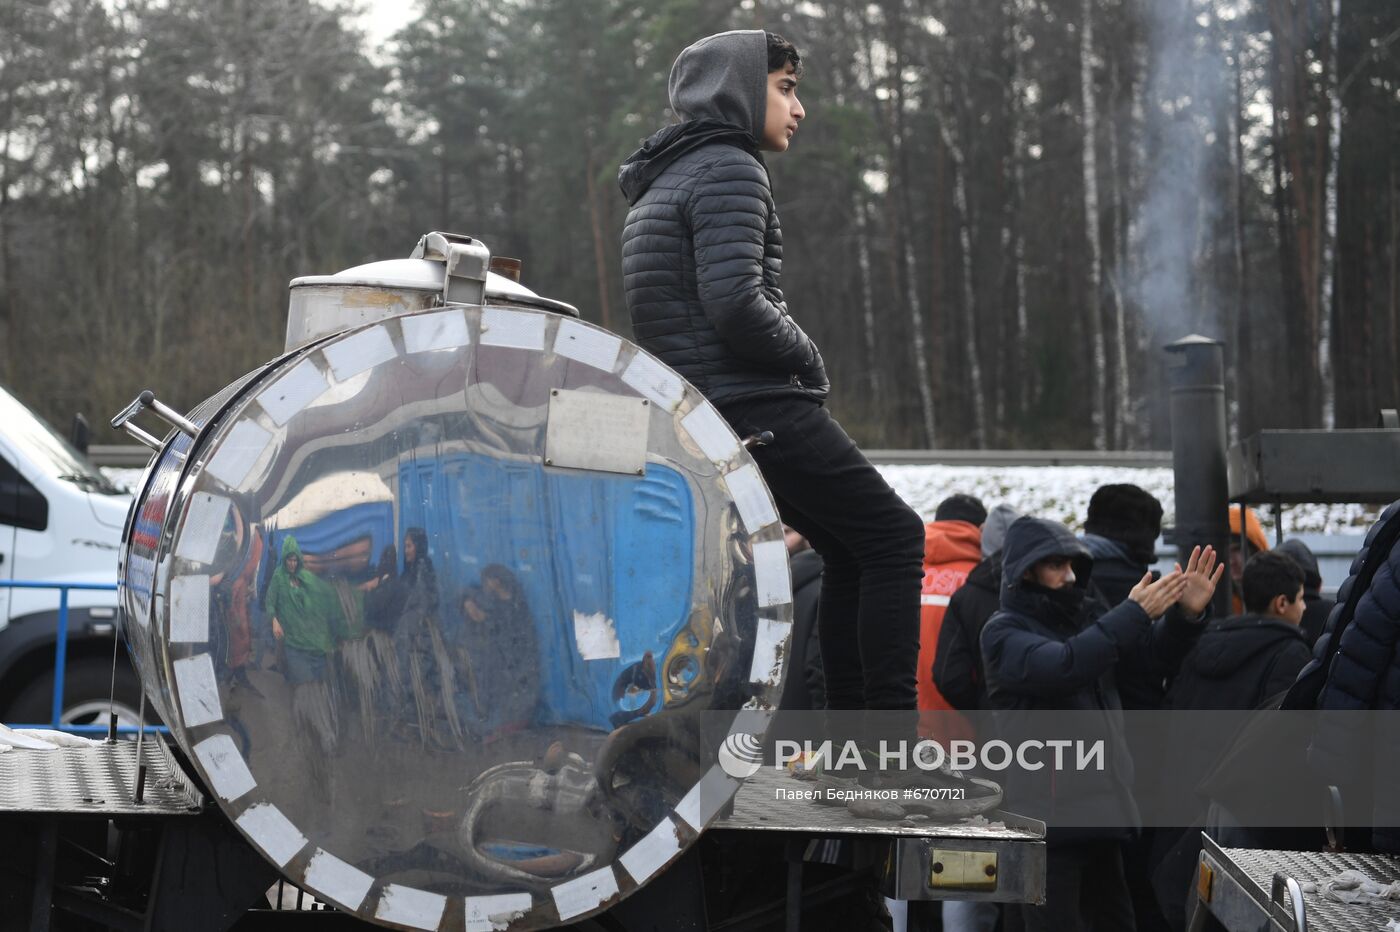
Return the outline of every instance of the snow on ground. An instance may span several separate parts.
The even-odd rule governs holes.
[[[926,520],[932,520],[937,504],[950,493],[962,492],[978,496],[988,508],[1005,502],[1024,514],[1061,521],[1077,532],[1081,530],[1091,494],[1100,486],[1111,483],[1133,483],[1157,497],[1164,507],[1164,526],[1174,526],[1173,471],[1167,467],[1092,467],[1088,466],[996,467],[929,465],[885,465],[878,468],[893,488]],[[1363,533],[1377,518],[1380,508],[1353,504],[1324,505],[1305,504],[1283,507],[1283,519],[1285,535],[1304,533],[1346,534]],[[1272,540],[1273,524],[1271,508],[1260,511],[1260,517]]]
[[[1097,487],[1110,483],[1134,483],[1162,501],[1165,526],[1174,525],[1173,473],[1168,467],[1091,467],[1087,466],[999,467],[928,465],[885,465],[878,468],[893,488],[926,520],[932,520],[937,504],[948,495],[960,491],[978,496],[988,507],[1007,502],[1022,513],[1061,521],[1076,531],[1081,530],[1090,496]],[[1352,504],[1327,505],[1307,504],[1284,507],[1284,533],[1361,534],[1377,519],[1379,508]],[[102,471],[122,488],[134,491],[144,470],[107,468]],[[1271,538],[1273,530],[1271,513],[1267,509],[1259,514]]]

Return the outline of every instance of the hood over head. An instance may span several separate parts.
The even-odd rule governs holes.
[[[669,125],[646,139],[638,150],[624,160],[619,169],[618,180],[621,190],[629,204],[635,204],[667,167],[687,152],[712,143],[725,143],[743,149],[762,162],[759,150],[747,131],[717,120],[703,119]]]
[[[1296,538],[1290,538],[1279,545],[1276,550],[1285,554],[1292,559],[1302,569],[1304,577],[1304,589],[1308,592],[1316,592],[1321,589],[1322,581],[1319,565],[1316,557],[1303,541]]]
[[[982,525],[981,547],[984,557],[989,557],[1002,549],[1007,529],[1022,516],[1011,505],[999,504],[992,508]]]
[[[755,147],[762,140],[766,114],[768,70],[767,36],[763,30],[735,30],[712,35],[699,40],[682,51],[673,65],[668,85],[671,108],[684,121],[712,120],[727,124],[748,132]]]
[[[1002,582],[1003,592],[1020,587],[1024,574],[1036,563],[1049,557],[1069,556],[1076,579],[1074,586],[1082,589],[1088,585],[1093,563],[1092,557],[1087,549],[1062,523],[1024,516],[1011,524],[1006,533],[1003,546],[1003,567]]]
[[[1256,512],[1252,509],[1245,509],[1245,537],[1255,552],[1262,552],[1270,549],[1267,536]],[[1228,521],[1232,544],[1237,544],[1240,536],[1240,508],[1232,505],[1228,510]]]
[[[295,536],[288,534],[283,540],[281,545],[279,557],[279,562],[283,562],[290,556],[295,556],[304,564],[305,560],[299,544]]]
[[[977,563],[981,558],[981,530],[975,525],[963,520],[937,520],[925,525],[925,540],[924,563],[926,567],[958,562]]]

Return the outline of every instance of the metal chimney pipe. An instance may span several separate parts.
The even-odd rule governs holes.
[[[1224,379],[1224,343],[1194,333],[1166,346],[1170,399],[1170,412],[1174,476],[1175,530],[1179,561],[1184,568],[1193,546],[1213,545],[1221,560],[1229,560],[1229,550],[1226,401]],[[1214,618],[1226,618],[1231,612],[1229,569],[1213,598]]]

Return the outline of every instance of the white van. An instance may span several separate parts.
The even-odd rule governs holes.
[[[5,389],[0,386],[0,580],[116,584],[121,531],[132,499],[106,479],[87,457]],[[0,722],[48,723],[51,712],[59,591],[0,588]],[[116,626],[116,591],[69,591],[69,634],[62,719],[67,724],[106,724]],[[119,718],[134,723],[140,686],[123,653],[116,673]]]

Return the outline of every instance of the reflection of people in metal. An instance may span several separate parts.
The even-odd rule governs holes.
[[[463,731],[455,703],[456,686],[453,665],[436,616],[439,600],[435,570],[431,560],[426,532],[420,526],[406,529],[403,541],[404,570],[393,583],[394,595],[386,601],[386,608],[396,616],[392,637],[401,665],[401,675],[411,688],[420,740],[425,745],[432,743],[445,748],[462,747]]]
[[[490,743],[505,735],[524,730],[533,722],[540,691],[537,634],[527,612],[523,624],[514,618],[497,613],[510,602],[487,594],[481,586],[470,586],[463,592],[460,605],[464,621],[457,647],[458,669],[462,672],[471,702],[469,714],[473,722],[484,734],[484,742]]]
[[[339,631],[338,662],[339,683],[353,699],[360,716],[362,733],[369,742],[375,738],[377,721],[382,714],[385,696],[394,706],[402,700],[402,683],[394,643],[386,628],[391,628],[396,618],[389,614],[394,609],[384,603],[393,598],[397,573],[397,551],[392,544],[383,549],[373,577],[354,587],[344,580],[336,580],[336,586],[345,618],[343,629]]]
[[[265,545],[261,532],[257,527],[248,525],[237,507],[231,509],[221,541],[218,565],[225,568],[210,578],[211,596],[223,623],[217,630],[222,639],[222,659],[232,686],[245,688],[255,695],[262,695],[248,678],[248,669],[253,663],[253,636],[252,611],[256,589],[255,580]]]
[[[282,673],[293,689],[293,711],[303,734],[309,732],[316,737],[322,751],[327,754],[334,750],[338,729],[335,707],[330,699],[326,683],[328,657],[336,645],[332,627],[340,622],[341,606],[334,587],[306,568],[301,549],[295,537],[289,534],[282,542],[279,564],[269,584],[265,605],[274,636],[280,647]]]

